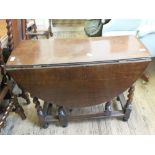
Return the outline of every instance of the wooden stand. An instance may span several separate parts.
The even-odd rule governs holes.
[[[122,108],[122,110],[112,111],[111,105],[112,103],[111,101],[106,103],[105,105],[105,109],[103,112],[97,113],[86,114],[76,115],[70,115],[70,114],[66,112],[65,107],[62,106],[58,107],[58,114],[55,116],[51,113],[52,109],[52,103],[49,103],[45,102],[42,108],[39,101],[36,97],[33,100],[33,102],[37,111],[38,116],[41,128],[47,128],[50,122],[51,123],[60,121],[59,122],[62,127],[67,127],[69,121],[73,121],[91,119],[96,119],[116,117],[117,118],[123,118],[123,121],[128,121],[130,114],[132,110],[132,104],[134,92],[134,86],[133,86],[129,88],[127,97],[129,98],[126,101],[124,95],[125,94],[120,94],[117,98],[117,99],[120,103]]]
[[[22,119],[22,120],[26,119],[26,117],[24,111],[22,107],[19,103],[17,97],[17,95],[11,93],[13,92],[10,90],[10,86],[6,85],[2,91],[1,90],[0,97],[0,104],[3,100],[3,102],[7,104],[2,105],[4,106],[1,105],[0,111],[1,110],[0,116],[1,114],[0,121],[0,129],[4,127],[6,120],[10,112],[14,112],[18,114]],[[11,95],[11,98],[10,99],[5,99],[5,98],[8,93],[12,94]],[[9,100],[9,103],[8,104],[5,102],[8,100]],[[13,86],[12,84],[11,87]]]
[[[24,92],[25,91],[20,90],[20,91],[15,90],[15,89],[19,89],[16,83],[6,74],[5,75],[5,70],[4,66],[0,66],[2,75],[0,76],[3,76],[3,79],[0,85],[1,90],[0,93],[0,129],[4,127],[6,122],[6,120],[10,112],[14,112],[18,114],[22,119],[22,120],[26,119],[26,117],[24,111],[22,107],[19,103],[17,97],[21,95],[18,94],[18,92],[22,91],[21,96],[22,97],[28,102],[26,103],[30,103],[30,101],[28,97]],[[8,100],[9,102],[9,103],[7,102]],[[3,102],[4,104],[1,103]]]

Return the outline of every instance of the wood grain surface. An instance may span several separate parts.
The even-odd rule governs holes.
[[[15,66],[18,67],[28,65],[33,66],[31,65],[49,64],[72,63],[88,62],[101,61],[105,61],[125,59],[141,58],[150,57],[150,55],[146,48],[144,47],[142,43],[137,40],[138,39],[133,36],[119,36],[115,37],[106,37],[90,38],[76,39],[78,38],[66,39],[52,39],[46,40],[48,39],[34,40],[27,40],[21,41],[17,47],[13,50],[11,55],[7,63],[7,66],[11,67]]]

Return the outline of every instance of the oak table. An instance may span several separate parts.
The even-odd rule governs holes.
[[[130,115],[134,88],[133,84],[141,76],[151,60],[149,52],[139,40],[133,36],[118,36],[116,37],[102,37],[78,39],[54,39],[54,38],[47,40],[27,40],[21,41],[19,45],[13,50],[6,65],[6,69],[10,77],[11,77],[17,82],[18,86],[26,91],[30,92],[36,107],[41,126],[46,128],[50,122],[60,121],[61,126],[67,126],[68,120],[74,120],[94,118],[115,117],[121,117],[127,121]],[[86,107],[100,104],[105,102],[105,109],[100,113],[76,115],[71,114],[65,110],[66,108],[70,109],[78,107]],[[113,111],[111,107],[111,102],[116,96],[122,107],[123,110]],[[58,109],[57,115],[53,115],[51,111],[53,104],[57,105]],[[128,88],[128,99],[126,100],[123,94]],[[45,101],[42,107],[38,99],[41,99]]]

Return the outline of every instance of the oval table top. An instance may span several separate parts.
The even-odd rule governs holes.
[[[7,63],[7,66],[13,67],[14,66],[18,67],[26,65],[54,64],[71,63],[81,63],[85,62],[88,63],[90,62],[107,61],[125,59],[136,59],[150,57],[150,55],[148,51],[144,46],[136,37],[132,36],[118,36],[116,37],[98,37],[94,38],[74,39],[59,39],[51,38],[53,39],[31,40],[25,40],[21,41],[19,45],[12,52]]]
[[[122,93],[134,83],[142,74],[149,63],[150,59],[150,56],[148,51],[138,39],[132,36],[122,36],[118,37],[104,37],[96,38],[74,39],[60,39],[38,40],[28,40],[22,41],[12,53],[7,63],[7,70],[9,74],[17,83],[17,84],[30,93],[32,97],[37,97],[45,101],[54,103],[54,104],[62,106],[75,107],[82,107],[95,105],[107,102]]]

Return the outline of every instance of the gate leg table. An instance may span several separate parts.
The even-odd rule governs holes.
[[[46,128],[48,127],[49,123],[59,121],[63,127],[67,126],[68,121],[94,118],[121,117],[124,121],[128,121],[132,108],[132,103],[134,91],[134,82],[141,76],[151,60],[149,52],[139,40],[133,36],[119,36],[115,37],[102,37],[78,39],[54,39],[54,38],[47,40],[27,40],[21,41],[19,45],[12,52],[6,65],[7,72],[17,83],[24,91],[28,91],[31,95],[36,108],[41,127]],[[105,108],[99,113],[92,113],[88,114],[74,115],[65,109],[68,109],[98,105],[98,104],[105,104]],[[116,96],[121,105],[122,109],[123,110],[113,111],[111,107],[112,101]],[[57,105],[57,113],[55,116],[52,112],[53,105]],[[127,89],[128,91],[127,101],[123,94]],[[43,107],[40,105],[39,99],[45,100]]]

